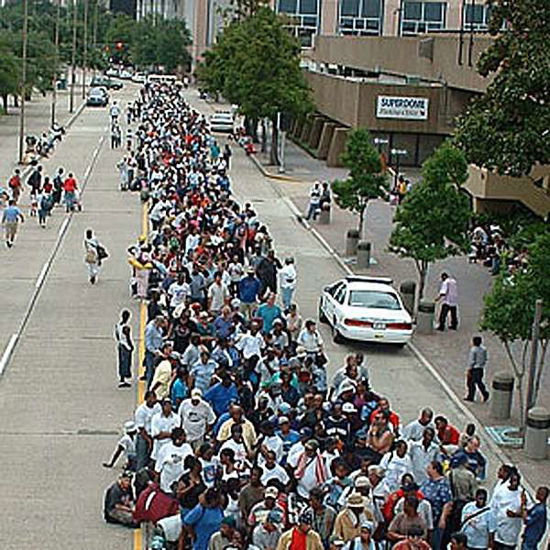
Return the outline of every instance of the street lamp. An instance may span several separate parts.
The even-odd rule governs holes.
[[[24,138],[25,124],[26,77],[27,63],[28,24],[28,0],[23,0],[23,17],[22,40],[22,54],[21,73],[20,88],[21,94],[20,99],[21,105],[20,109],[19,128],[19,149],[18,160],[20,164],[23,162],[25,151],[25,142]]]
[[[389,143],[389,139],[375,137],[373,140],[373,141],[377,148],[379,153],[381,153],[382,145],[388,145]]]
[[[403,149],[398,149],[392,148],[390,152],[392,156],[396,158],[396,169],[394,175],[394,187],[398,186],[397,185],[398,177],[400,169],[400,158],[401,156],[405,156],[407,155],[407,151]]]

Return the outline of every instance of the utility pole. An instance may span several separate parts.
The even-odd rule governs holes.
[[[83,53],[82,86],[82,99],[86,98],[85,97],[86,91],[86,77],[87,55],[88,27],[88,0],[84,0],[84,20]]]
[[[93,29],[92,42],[92,47],[94,48],[94,52],[97,47],[97,41],[98,19],[98,11],[99,1],[95,0],[94,9]],[[93,75],[95,78],[96,72],[96,66],[94,62],[93,71]]]
[[[25,118],[26,86],[27,54],[28,32],[28,0],[23,0],[23,16],[22,39],[22,63],[21,72],[20,91],[21,95],[20,99],[21,103],[20,109],[19,132],[19,148],[18,161],[20,165],[23,161],[25,152],[25,138],[24,134],[25,130]]]
[[[535,303],[535,310],[531,334],[531,347],[527,393],[525,416],[527,419],[527,413],[535,404],[536,399],[535,392],[535,386],[538,352],[538,348],[540,332],[540,327],[542,315],[543,303],[543,299],[537,299]]]
[[[73,0],[73,30],[72,45],[71,68],[71,82],[70,86],[69,107],[69,112],[73,114],[74,108],[74,96],[76,77],[76,53],[77,31],[77,0]]]
[[[55,122],[56,118],[57,85],[57,70],[59,62],[59,30],[60,8],[61,0],[57,0],[56,5],[56,14],[54,35],[55,57],[55,69],[53,79],[53,83],[51,111],[51,121],[52,127]]]

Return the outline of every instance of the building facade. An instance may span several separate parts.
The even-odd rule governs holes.
[[[467,30],[486,31],[491,9],[481,0],[414,1],[410,0],[272,0],[272,6],[277,12],[288,15],[291,21],[292,30],[306,48],[313,45],[313,35],[376,36],[414,36],[422,33]]]

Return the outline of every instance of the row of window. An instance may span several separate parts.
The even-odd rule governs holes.
[[[353,35],[381,35],[384,11],[383,0],[340,0],[338,25],[340,34]],[[400,21],[402,35],[413,35],[426,32],[445,29],[447,2],[435,2],[409,1],[405,0],[402,4],[402,9]],[[311,45],[312,36],[316,33],[320,23],[320,0],[278,0],[277,8],[279,12],[289,15],[292,22],[290,26],[305,46]],[[465,4],[463,20],[465,29],[486,30],[490,15],[490,7],[483,4]]]

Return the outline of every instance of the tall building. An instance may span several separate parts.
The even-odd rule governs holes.
[[[462,29],[486,30],[491,9],[483,1],[449,0],[445,1],[379,0],[273,0],[272,6],[277,12],[287,14],[292,20],[292,28],[305,47],[312,46],[312,38],[315,34],[328,35],[378,36],[412,36],[428,32],[450,31]]]

